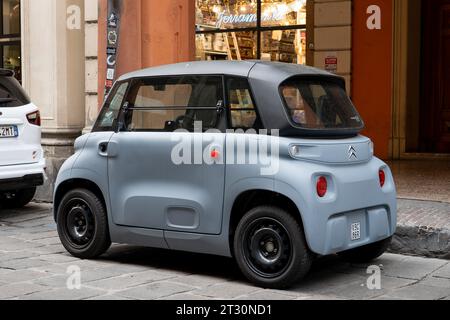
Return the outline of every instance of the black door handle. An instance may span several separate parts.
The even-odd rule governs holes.
[[[99,151],[101,155],[106,155],[106,154],[108,150],[108,143],[106,142],[102,143],[100,143],[99,146]]]

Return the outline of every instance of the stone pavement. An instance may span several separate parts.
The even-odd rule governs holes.
[[[399,219],[397,233],[392,246],[392,251],[399,253],[450,259],[450,161],[446,159],[437,159],[433,160],[416,160],[390,161],[389,164],[394,175],[399,197]]]
[[[450,203],[414,200],[399,199],[398,204],[399,216],[397,232],[391,247],[392,252],[404,254],[409,254],[428,257],[446,259],[450,259]]]
[[[245,281],[233,261],[225,258],[117,245],[98,261],[83,261],[75,259],[66,253],[59,241],[49,205],[33,204],[20,211],[0,211],[0,299],[31,299],[36,300],[59,299],[91,300],[145,299],[196,300],[217,299],[273,300],[347,299],[450,299],[450,261],[386,254],[375,263],[381,268],[381,290],[369,290],[368,285],[367,265],[350,265],[334,257],[321,258],[314,266],[311,275],[302,283],[287,291],[271,290],[263,290],[250,285]],[[67,289],[68,271],[73,266],[81,270],[82,286],[80,290],[71,290]]]

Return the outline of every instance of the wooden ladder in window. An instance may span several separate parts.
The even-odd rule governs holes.
[[[228,34],[226,34],[225,38],[227,47],[227,51],[229,60],[238,60],[238,61],[242,60],[238,41],[237,37],[236,32],[232,32]],[[230,39],[231,36],[231,41]]]

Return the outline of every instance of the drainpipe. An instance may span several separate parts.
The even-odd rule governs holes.
[[[116,73],[117,59],[119,47],[120,33],[120,24],[121,18],[122,0],[108,0],[107,7],[107,27],[106,66],[106,78],[104,96],[105,100],[111,89],[116,79]]]

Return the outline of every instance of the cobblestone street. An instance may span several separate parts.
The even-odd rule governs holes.
[[[0,299],[73,299],[77,300],[88,299],[100,300],[129,299],[187,299],[191,300],[202,299],[303,300],[318,299],[450,299],[450,261],[388,254],[375,262],[382,269],[381,290],[369,290],[367,286],[369,276],[366,265],[349,265],[334,257],[324,258],[317,261],[310,276],[302,283],[287,291],[263,290],[249,285],[243,278],[232,260],[218,257],[198,255],[116,245],[99,261],[80,261],[68,255],[60,243],[51,214],[51,206],[33,204],[20,211],[0,211]],[[71,290],[67,289],[68,269],[71,265],[81,268],[82,286],[81,290]]]

